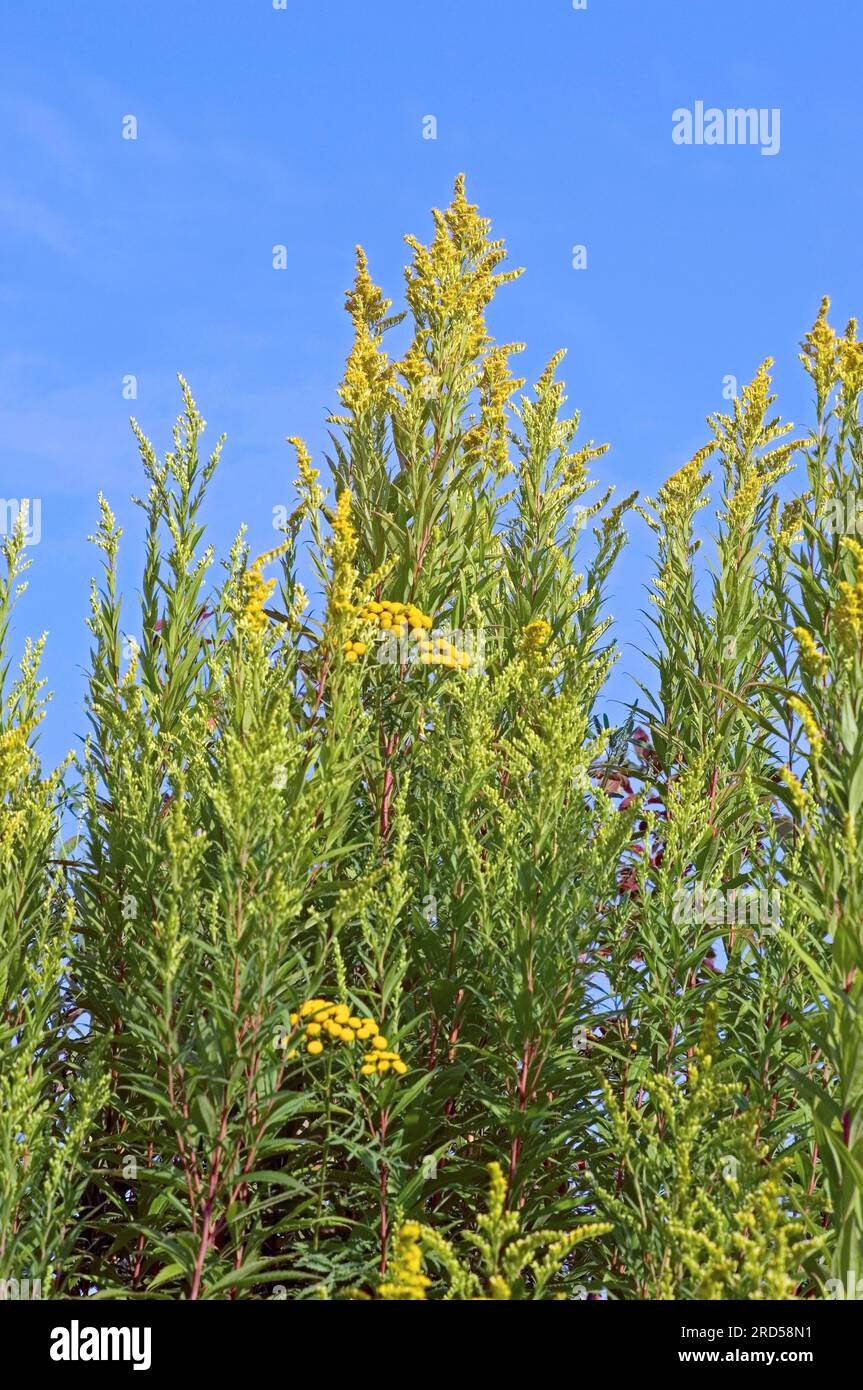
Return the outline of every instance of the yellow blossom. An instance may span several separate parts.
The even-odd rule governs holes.
[[[796,811],[802,820],[807,819],[810,803],[809,794],[788,766],[783,766],[780,772],[781,779],[788,788]]]
[[[854,582],[841,581],[838,586],[839,592],[834,614],[834,626],[844,651],[848,655],[859,653],[863,636],[863,546],[852,537],[842,537],[842,544],[853,553],[855,561],[855,573]]]
[[[794,627],[793,632],[798,644],[800,655],[800,663],[806,673],[817,679],[821,679],[826,675],[829,668],[829,662],[826,655],[816,644],[808,629],[801,627]]]
[[[856,336],[857,324],[853,317],[848,323],[845,334],[838,342],[838,370],[842,385],[843,402],[847,405],[853,404],[863,387],[863,342],[858,341]]]
[[[406,1074],[408,1068],[397,1051],[388,1050],[387,1038],[379,1032],[375,1019],[352,1014],[346,1003],[334,1003],[322,998],[312,998],[302,1002],[290,1015],[292,1026],[302,1025],[307,1054],[317,1058],[327,1047],[352,1046],[359,1040],[372,1049],[363,1058],[359,1073],[364,1076],[383,1075],[391,1071],[400,1076]],[[289,1055],[295,1055],[294,1048]]]
[[[245,603],[242,622],[254,633],[261,633],[268,625],[268,619],[263,607],[277,585],[275,579],[264,580],[261,573],[263,567],[277,558],[288,548],[290,540],[259,556],[246,571],[241,579],[245,593]]]
[[[382,1300],[425,1301],[427,1289],[431,1287],[432,1281],[423,1273],[421,1239],[421,1229],[417,1223],[409,1222],[404,1224],[396,1231],[393,1254],[387,1265],[387,1279],[379,1285],[378,1295]]]
[[[529,623],[522,629],[519,640],[519,650],[526,654],[531,655],[541,652],[547,645],[552,633],[552,626],[545,619],[538,619]]]
[[[356,257],[356,273],[353,287],[346,297],[346,306],[354,324],[354,341],[347,362],[343,381],[337,392],[341,400],[354,417],[361,417],[370,411],[385,405],[395,378],[395,368],[389,364],[387,354],[381,350],[382,333],[391,301],[385,299],[370,278],[365,252],[357,246]]]
[[[837,374],[836,360],[837,354],[836,336],[826,320],[830,302],[829,298],[825,296],[822,300],[818,315],[812,329],[806,334],[799,357],[805,368],[815,383],[819,407],[823,406],[836,380]]]
[[[799,717],[804,729],[813,757],[819,757],[823,748],[823,737],[816,720],[810,708],[798,696],[793,696],[788,701],[788,708]]]

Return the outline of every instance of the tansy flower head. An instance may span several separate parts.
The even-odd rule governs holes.
[[[360,622],[376,624],[381,638],[396,638],[401,642],[412,644],[401,650],[398,659],[407,662],[418,660],[421,665],[466,670],[471,666],[471,656],[443,635],[432,633],[433,619],[414,604],[389,599],[381,601],[369,600],[356,609],[356,617]],[[363,653],[366,645],[352,640],[345,644],[345,655],[352,661],[351,652]]]
[[[307,1055],[314,1057],[322,1055],[328,1047],[352,1046],[357,1042],[363,1042],[371,1049],[363,1059],[359,1074],[366,1076],[383,1075],[390,1071],[398,1075],[405,1075],[408,1068],[397,1052],[389,1050],[387,1038],[380,1032],[374,1019],[352,1014],[348,1005],[316,997],[306,1000],[290,1014],[292,1028],[301,1027]]]

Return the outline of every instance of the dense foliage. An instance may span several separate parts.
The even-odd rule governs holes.
[[[0,1278],[54,1297],[515,1299],[798,1298],[835,1294],[863,1273],[863,545],[855,536],[863,467],[858,409],[863,360],[853,324],[837,339],[822,309],[801,353],[815,392],[815,427],[793,438],[773,415],[768,361],[710,430],[710,442],[643,505],[592,491],[601,447],[578,442],[554,358],[527,395],[484,319],[492,296],[515,275],[459,182],[428,246],[411,237],[405,313],[393,316],[360,251],[347,305],[355,335],[331,427],[327,490],[299,439],[297,503],[273,552],[253,560],[240,532],[219,576],[204,540],[203,507],[220,452],[202,453],[203,422],[186,384],[172,451],[161,462],[139,427],[147,542],[137,615],[121,603],[116,572],[120,532],[104,498],[95,537],[102,573],[92,592],[87,738],[81,754],[45,777],[34,747],[45,704],[36,643],[10,675],[9,623],[25,563],[24,519],[6,543],[0,607],[0,965],[3,989],[0,1106]],[[605,596],[629,512],[654,530],[651,671],[628,719],[611,721],[602,694],[616,653]],[[708,563],[697,553],[712,454],[719,494]],[[309,603],[298,579],[305,546],[320,590]]]

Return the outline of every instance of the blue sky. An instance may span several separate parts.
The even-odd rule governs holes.
[[[177,370],[187,377],[212,433],[229,435],[207,514],[220,552],[243,520],[256,550],[273,543],[273,507],[291,503],[294,460],[284,436],[300,433],[318,455],[350,336],[342,305],[357,241],[366,247],[374,276],[399,303],[408,231],[426,238],[429,207],[446,203],[457,171],[527,274],[502,293],[491,319],[496,337],[528,342],[522,362],[531,381],[554,350],[566,346],[570,404],[582,407],[584,436],[612,442],[599,476],[624,491],[651,492],[706,439],[704,415],[722,407],[723,378],[749,379],[764,356],[775,355],[780,404],[786,418],[808,421],[808,384],[796,361],[797,343],[829,291],[836,323],[863,309],[859,274],[862,7],[849,0],[590,0],[583,11],[565,0],[439,0],[433,5],[351,0],[230,0],[28,0],[0,17],[0,497],[41,497],[43,526],[17,631],[50,631],[45,671],[56,694],[41,745],[47,761],[63,754],[80,731],[88,587],[97,556],[83,538],[93,530],[101,488],[125,526],[124,587],[133,600],[141,564],[140,521],[127,499],[141,485],[130,412],[163,451],[178,407]],[[780,151],[769,158],[756,146],[676,145],[671,114],[700,100],[707,106],[780,109]],[[623,641],[637,641],[651,549],[645,526],[636,520],[610,603]],[[288,248],[284,272],[271,266],[274,244]],[[587,247],[587,269],[572,269],[574,245]],[[137,117],[137,140],[121,138],[126,115]],[[137,377],[137,400],[123,399],[123,377]],[[423,139],[423,119],[436,118],[437,139]],[[625,648],[621,668],[644,669]]]

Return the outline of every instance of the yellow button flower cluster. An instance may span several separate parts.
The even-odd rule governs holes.
[[[388,1041],[379,1031],[377,1023],[372,1019],[352,1015],[347,1004],[334,1004],[325,999],[315,998],[304,1001],[298,1010],[289,1016],[292,1027],[302,1026],[307,1053],[313,1057],[321,1054],[328,1042],[335,1046],[342,1044],[351,1045],[358,1041],[365,1043],[370,1050],[360,1070],[363,1075],[392,1070],[401,1076],[407,1072],[407,1067],[398,1054],[387,1051]],[[296,1049],[291,1049],[289,1056],[296,1056]]]
[[[343,650],[347,660],[352,663],[356,662],[358,658],[366,653],[367,647],[365,643],[360,641],[349,641],[345,642]]]
[[[369,601],[356,611],[359,620],[377,623],[382,634],[390,634],[401,639],[409,637],[416,642],[418,658],[422,664],[442,666],[448,669],[467,669],[471,663],[469,653],[459,651],[447,638],[431,634],[433,619],[414,605],[391,601]],[[350,661],[349,648],[356,649],[357,643],[347,643],[345,649]]]
[[[413,604],[404,604],[393,601],[369,601],[357,610],[357,615],[361,620],[376,622],[381,630],[399,636],[407,636],[410,631],[422,635],[432,627],[432,619]]]
[[[423,665],[441,666],[447,669],[468,669],[470,665],[470,657],[467,652],[461,651],[446,639],[442,637],[433,637],[424,641],[420,640],[418,648],[419,652],[419,660]]]
[[[381,1035],[377,1035],[371,1041],[371,1049],[364,1059],[363,1064],[360,1069],[361,1075],[385,1074],[391,1070],[398,1075],[404,1075],[408,1068],[397,1052],[387,1050],[387,1039]]]

